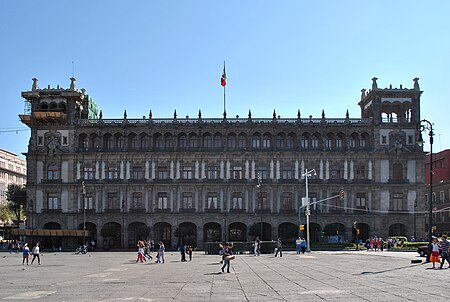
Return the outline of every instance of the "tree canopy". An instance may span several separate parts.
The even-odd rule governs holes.
[[[14,214],[16,219],[20,222],[21,221],[23,216],[25,216],[24,213],[27,204],[26,191],[25,187],[14,184],[9,184],[6,192],[8,203],[8,209]]]

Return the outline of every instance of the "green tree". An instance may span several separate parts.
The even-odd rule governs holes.
[[[0,205],[0,220],[4,222],[7,222],[11,220],[11,214],[9,210],[7,205]]]
[[[27,202],[26,193],[26,188],[15,184],[9,184],[6,192],[8,203],[8,209],[14,214],[16,219],[20,222],[25,212]]]

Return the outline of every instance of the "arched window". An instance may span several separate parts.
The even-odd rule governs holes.
[[[222,148],[222,135],[220,133],[216,133],[215,135],[214,133],[214,148],[218,149]]]
[[[188,147],[188,143],[187,136],[183,133],[179,135],[178,143],[178,147],[182,148],[186,148]]]
[[[189,136],[189,147],[192,148],[198,148],[198,138],[196,133],[191,133]]]
[[[267,148],[266,149],[271,147],[271,136],[268,134],[264,134],[263,139],[263,148]]]
[[[103,147],[107,150],[109,150],[113,149],[113,140],[112,135],[108,133],[109,134],[105,134],[103,138]]]
[[[244,133],[240,133],[242,134],[239,134],[238,139],[238,147],[241,149],[243,149],[247,147],[247,138],[245,134]]]
[[[284,149],[285,147],[285,138],[284,134],[281,133],[277,135],[276,144],[277,149]]]
[[[210,134],[205,134],[203,137],[203,148],[209,149],[212,148],[212,138]]]
[[[311,141],[311,147],[314,148],[319,148],[319,137],[317,135],[313,135]]]
[[[307,135],[305,134],[304,133],[301,137],[301,147],[302,149],[306,149],[309,148],[309,139]]]
[[[173,148],[174,146],[174,142],[172,134],[169,133],[165,135],[165,148]]]
[[[228,149],[233,150],[236,148],[236,135],[234,133],[230,133],[228,137],[227,144]]]
[[[287,136],[286,143],[286,148],[291,150],[292,149],[294,148],[294,144],[295,136],[294,134],[290,134]]]
[[[260,138],[261,140],[260,134],[256,133],[252,136],[252,148],[256,148],[254,149],[260,148]]]
[[[341,149],[343,148],[344,142],[343,144],[344,140],[344,135],[340,133],[340,134],[337,135],[336,140],[336,148]]]
[[[163,149],[164,147],[164,140],[161,134],[158,133],[154,135],[154,147],[157,149]]]

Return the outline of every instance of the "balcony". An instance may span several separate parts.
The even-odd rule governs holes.
[[[179,211],[181,213],[195,213],[196,211],[196,209],[194,208],[180,208]]]

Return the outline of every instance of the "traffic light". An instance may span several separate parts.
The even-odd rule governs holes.
[[[302,224],[300,225],[299,226],[299,230],[302,231],[304,230],[304,225]]]
[[[339,194],[340,199],[343,200],[345,196],[345,194],[344,190],[341,190]]]

